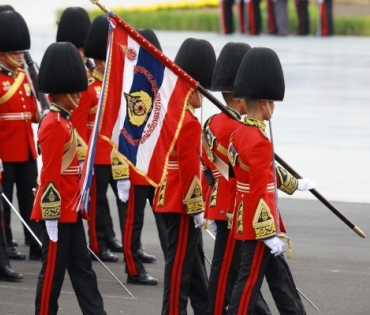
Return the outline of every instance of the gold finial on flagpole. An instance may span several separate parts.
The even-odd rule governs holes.
[[[107,14],[111,13],[110,12],[110,10],[104,6],[104,5],[99,2],[99,0],[90,0],[92,3],[96,5],[101,9]]]

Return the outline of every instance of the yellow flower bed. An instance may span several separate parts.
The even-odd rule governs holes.
[[[190,9],[199,8],[214,7],[218,7],[220,1],[216,0],[209,0],[207,1],[181,1],[174,3],[160,4],[156,4],[148,6],[128,7],[123,7],[123,6],[115,8],[116,12],[118,10],[128,12],[143,12],[163,10],[180,9]]]

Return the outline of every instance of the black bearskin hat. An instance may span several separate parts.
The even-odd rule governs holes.
[[[62,14],[60,21],[59,21],[56,39],[57,42],[70,42],[78,48],[83,48],[88,31],[91,24],[90,19],[86,10],[80,7],[67,7]]]
[[[283,71],[280,61],[275,51],[269,48],[257,47],[249,50],[243,59],[237,73],[234,84],[234,97],[250,100],[262,100],[281,101],[284,99],[285,87]]]
[[[73,93],[81,92],[87,90],[88,82],[86,70],[77,48],[72,44],[68,42],[64,42],[60,43],[52,43],[47,49],[42,60],[38,77],[38,90],[42,93],[56,94]]]
[[[18,12],[9,10],[0,12],[0,52],[11,52],[29,50],[30,48],[30,36],[28,28],[26,23],[22,16]]]
[[[84,53],[86,57],[96,59],[102,60],[106,60],[107,48],[108,33],[109,27],[107,17],[106,15],[101,15],[96,17],[92,23],[88,32],[86,38],[84,49]]]
[[[175,58],[174,62],[187,73],[193,78],[201,84],[204,88],[209,89],[211,85],[212,75],[213,71],[216,61],[216,57],[215,52],[212,46],[208,41],[201,39],[187,38],[182,44]]]
[[[162,52],[162,49],[159,41],[156,35],[153,30],[149,29],[140,29],[142,30],[137,30],[139,34],[143,36],[143,37],[153,45],[159,50]]]
[[[222,49],[218,58],[214,69],[212,78],[211,91],[226,92],[233,93],[233,86],[237,71],[245,54],[251,49],[250,45],[244,43],[240,43],[228,42]]]
[[[0,5],[0,12],[5,11],[14,11],[14,8],[12,6],[8,5]]]

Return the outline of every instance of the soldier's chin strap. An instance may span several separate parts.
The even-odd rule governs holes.
[[[5,53],[5,54],[8,59],[13,65],[16,68],[20,68],[22,66],[23,62],[23,60],[20,62],[19,62],[13,58],[11,57],[9,53]]]
[[[272,146],[272,150],[273,172],[274,181],[275,197],[276,216],[277,230],[277,235],[280,239],[284,239],[287,240],[288,249],[287,254],[287,258],[291,258],[292,256],[292,245],[290,240],[289,237],[284,234],[281,233],[280,226],[280,217],[279,208],[278,197],[277,178],[275,164],[276,163],[275,158],[275,154],[272,127],[272,121],[271,123],[272,114],[269,101],[266,101],[267,108],[269,113],[269,123],[270,139]]]
[[[78,108],[79,104],[73,100],[70,94],[67,94],[67,98],[68,98],[75,108]]]

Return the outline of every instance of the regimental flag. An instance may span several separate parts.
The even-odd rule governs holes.
[[[193,79],[124,21],[111,12],[108,17],[110,25],[105,75],[95,122],[94,130],[90,140],[89,149],[80,185],[83,197],[81,203],[86,199],[86,191],[90,185],[96,138],[97,136],[109,142],[113,147],[118,149],[123,158],[139,173],[143,175],[152,185],[157,186],[165,177],[168,159],[176,141],[185,113],[187,99],[191,92],[198,86],[198,82]]]

